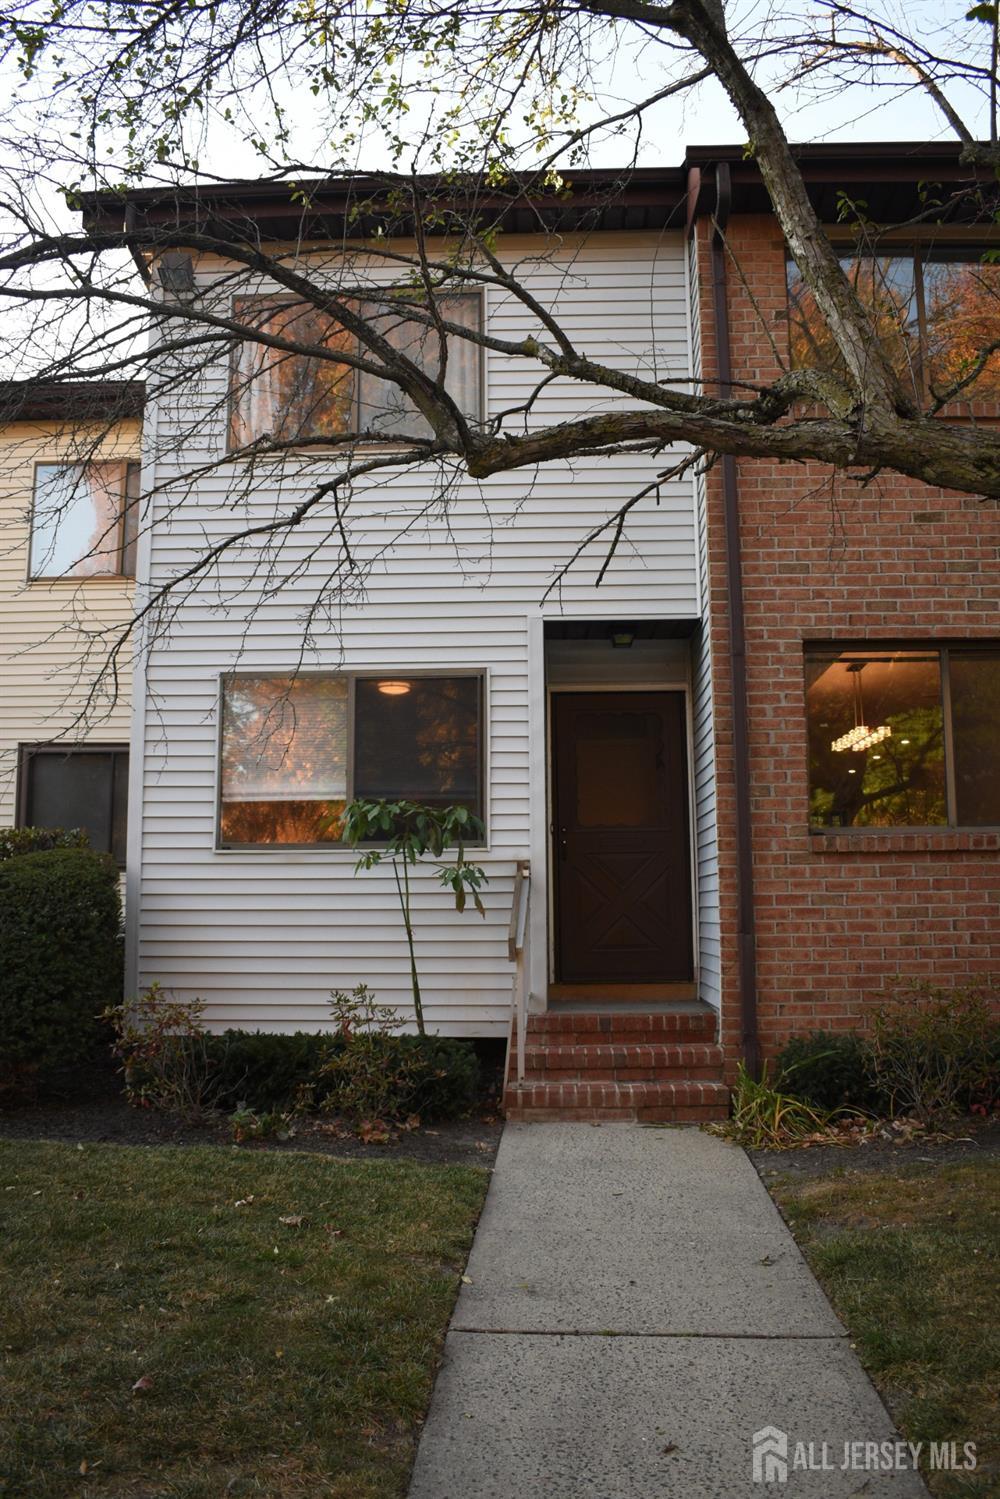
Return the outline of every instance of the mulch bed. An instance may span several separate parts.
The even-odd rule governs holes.
[[[788,1149],[750,1149],[747,1153],[762,1177],[780,1176],[806,1178],[829,1175],[839,1169],[844,1171],[887,1170],[908,1165],[961,1162],[1000,1157],[1000,1119],[964,1119],[954,1121],[934,1134],[922,1132],[908,1135],[888,1127],[880,1136],[858,1144],[817,1145]]]
[[[41,1103],[0,1113],[0,1140],[35,1140],[68,1143],[106,1143],[141,1146],[174,1145],[212,1145],[244,1151],[305,1151],[352,1159],[414,1160],[428,1164],[492,1166],[503,1124],[494,1109],[476,1117],[400,1132],[385,1143],[366,1142],[334,1120],[306,1118],[296,1123],[294,1135],[286,1140],[271,1139],[233,1144],[231,1129],[226,1119],[191,1126],[176,1118],[129,1106],[119,1094],[64,1103]]]

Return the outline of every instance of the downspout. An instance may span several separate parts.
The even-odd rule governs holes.
[[[759,1062],[754,892],[745,621],[740,533],[738,469],[735,456],[727,454],[721,457],[721,469],[726,585],[728,599],[732,698],[734,801],[737,865],[737,926],[741,1037],[741,1051],[747,1070],[756,1075]],[[723,161],[715,165],[716,201],[711,242],[711,275],[719,392],[724,398],[732,392],[732,365],[728,311],[725,236],[731,209],[732,196],[730,166]]]

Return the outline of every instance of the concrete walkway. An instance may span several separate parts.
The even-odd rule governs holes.
[[[507,1125],[459,1299],[414,1470],[410,1499],[748,1499],[767,1493],[823,1499],[926,1496],[915,1472],[843,1469],[845,1443],[896,1439],[892,1423],[759,1178],[742,1151],[695,1129],[650,1129],[635,1125]],[[788,1481],[753,1481],[752,1436],[767,1425],[788,1437]],[[829,1468],[795,1469],[796,1443],[810,1444],[797,1454]]]

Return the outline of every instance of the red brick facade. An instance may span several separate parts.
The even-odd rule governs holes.
[[[760,1035],[765,1056],[793,1033],[862,1026],[869,1005],[900,975],[951,985],[1000,972],[1000,831],[910,830],[809,834],[803,648],[811,641],[1000,639],[1000,506],[889,475],[860,488],[819,465],[795,466],[752,460],[737,465],[748,660],[748,710]],[[737,967],[731,692],[721,479],[717,467],[708,480],[708,545],[722,873],[723,1036],[730,1068],[739,1052],[739,976]],[[783,239],[772,217],[735,215],[727,232],[728,301],[734,379],[767,383],[778,371],[774,347],[784,355],[788,339]],[[708,222],[698,227],[703,374],[715,374]]]

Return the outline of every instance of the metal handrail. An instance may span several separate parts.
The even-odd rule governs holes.
[[[530,898],[530,862],[523,859],[516,866],[508,934],[508,958],[515,966],[512,990],[512,1032],[517,1058],[517,1081],[519,1086],[523,1083],[525,1070],[525,1041],[527,992],[525,951],[527,943],[529,902]]]

